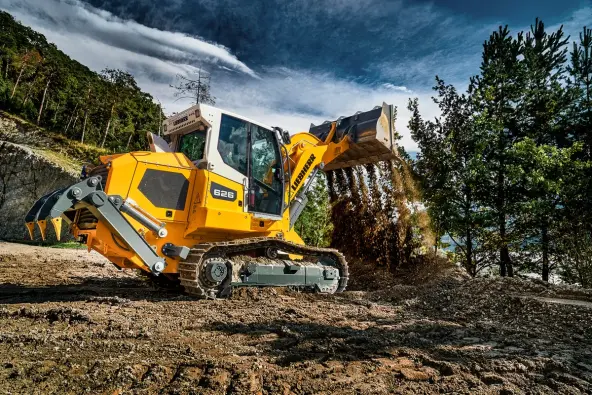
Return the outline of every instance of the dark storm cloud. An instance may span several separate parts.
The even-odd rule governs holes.
[[[145,25],[194,34],[225,46],[251,67],[264,66],[277,66],[323,72],[329,70],[337,76],[365,82],[393,82],[416,88],[432,85],[436,73],[450,82],[466,81],[469,76],[478,72],[481,44],[498,24],[515,20],[508,16],[500,20],[470,11],[487,5],[476,7],[471,0],[437,1],[433,2],[392,0],[176,0],[168,1],[146,0],[85,0],[97,7],[109,10],[117,15],[135,20]],[[518,3],[508,1],[493,8],[504,9],[507,15],[522,15],[523,26],[512,26],[515,30],[527,28],[535,16],[543,16],[549,25],[560,21],[556,18],[568,19],[577,5],[571,0],[564,4],[543,0]],[[587,18],[579,28],[592,20],[589,2],[583,1],[579,15]],[[467,3],[464,12],[459,12],[463,3]]]
[[[433,83],[433,64],[425,73],[421,70],[414,74],[398,72],[397,66],[403,58],[407,68],[409,59],[422,58],[425,54],[446,49],[446,56],[439,59],[440,64],[456,64],[455,55],[464,54],[471,51],[478,54],[472,59],[478,59],[479,45],[492,26],[476,26],[464,18],[451,16],[430,4],[415,4],[398,1],[363,0],[282,0],[276,1],[212,0],[179,0],[171,2],[159,2],[152,0],[88,0],[95,6],[107,9],[118,15],[135,20],[143,24],[194,34],[225,46],[248,64],[284,67],[322,71],[329,70],[336,75],[351,78],[389,81],[411,77],[402,83],[417,84]],[[451,78],[467,74],[466,70],[451,69]]]

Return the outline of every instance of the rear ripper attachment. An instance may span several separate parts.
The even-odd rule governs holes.
[[[156,232],[162,237],[167,235],[163,225],[159,227],[146,213],[142,213],[138,208],[134,207],[133,202],[125,201],[118,195],[108,196],[102,189],[102,175],[92,176],[69,187],[57,190],[44,196],[36,202],[26,216],[25,221],[32,240],[34,236],[35,223],[38,226],[43,240],[46,239],[47,222],[52,222],[58,241],[60,237],[62,220],[72,223],[73,217],[69,214],[77,210],[86,209],[107,226],[112,233],[120,239],[136,253],[151,272],[158,275],[166,266],[165,260],[159,256],[135,230],[122,214],[124,212]]]

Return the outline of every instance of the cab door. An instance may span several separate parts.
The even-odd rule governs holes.
[[[283,210],[284,184],[284,178],[282,173],[281,158],[278,141],[276,134],[272,131],[254,124],[249,124],[249,164],[248,168],[249,178],[249,212],[258,213],[274,216],[281,216]]]

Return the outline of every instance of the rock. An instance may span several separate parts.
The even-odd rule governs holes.
[[[5,171],[8,171],[8,166],[14,166],[10,170],[14,171],[19,177],[11,177],[7,184],[6,202],[0,211],[0,238],[7,239],[20,239],[28,238],[28,234],[23,225],[23,218],[37,199],[47,192],[72,184],[77,181],[78,169],[65,169],[52,155],[46,155],[44,150],[33,149],[26,145],[14,144],[5,140],[5,131],[0,124],[0,157],[7,159]],[[66,226],[62,228],[62,240],[67,240],[68,234]],[[50,231],[46,232],[51,241],[55,240],[55,235]],[[36,235],[37,240],[41,240],[40,234],[37,230]]]
[[[381,372],[396,371],[398,372],[405,368],[415,368],[415,363],[411,360],[402,356],[401,358],[392,359],[384,358],[379,358],[374,360],[380,364],[376,371],[376,372],[380,373]]]
[[[426,381],[430,379],[430,376],[424,371],[407,368],[402,368],[400,371],[401,375],[406,379],[412,381]]]
[[[504,380],[501,376],[491,373],[485,373],[480,376],[481,381],[486,384],[489,385],[504,384]]]

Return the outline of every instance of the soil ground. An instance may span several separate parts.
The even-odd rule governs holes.
[[[592,292],[517,279],[467,279],[456,271],[438,276],[426,284],[410,286],[385,281],[385,275],[364,273],[354,283],[355,290],[332,296],[296,293],[273,289],[239,291],[229,300],[207,301],[193,300],[177,293],[156,288],[135,273],[119,271],[100,256],[81,250],[65,250],[0,243],[0,393],[33,393],[212,393],[274,394],[371,393],[592,393]]]

